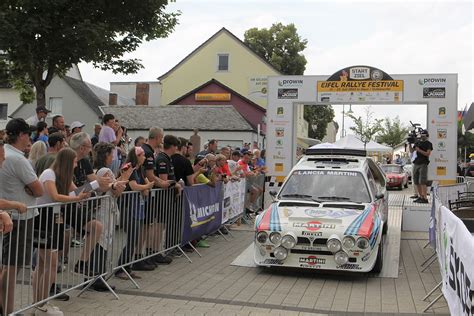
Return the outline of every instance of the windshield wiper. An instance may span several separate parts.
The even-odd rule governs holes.
[[[310,195],[302,194],[285,194],[280,196],[283,198],[298,198],[302,199],[309,200],[317,202],[322,202],[315,199]]]
[[[339,201],[337,200],[347,201],[351,199],[347,197],[333,196],[319,196],[318,199],[328,200],[332,200]]]

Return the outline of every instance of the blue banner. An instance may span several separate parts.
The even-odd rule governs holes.
[[[184,226],[182,244],[186,244],[190,241],[198,239],[204,235],[207,235],[216,232],[222,224],[222,203],[223,199],[222,190],[222,185],[219,181],[214,188],[207,185],[187,186],[184,189],[184,199],[183,203],[184,213]]]

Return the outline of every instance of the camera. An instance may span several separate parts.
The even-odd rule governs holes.
[[[420,127],[422,125],[418,123],[413,123],[410,121],[411,127],[412,125],[412,130],[410,130],[406,139],[406,140],[409,144],[413,144],[420,140],[421,139],[421,135],[424,131],[424,129]]]

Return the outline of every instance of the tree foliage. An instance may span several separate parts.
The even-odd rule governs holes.
[[[300,37],[294,24],[283,25],[282,23],[275,23],[268,29],[264,28],[260,29],[256,28],[251,28],[244,33],[244,42],[261,57],[266,60],[282,73],[286,75],[303,75],[307,61],[305,57],[301,52],[306,48],[307,40]]]
[[[474,134],[466,130],[464,134],[462,132],[462,121],[458,121],[457,131],[458,153],[458,157],[464,160],[466,154],[467,158],[471,153],[474,153]]]
[[[45,105],[45,90],[55,75],[63,75],[75,64],[83,61],[88,62],[103,70],[110,70],[116,73],[134,73],[143,67],[138,59],[124,59],[124,55],[137,49],[142,42],[168,36],[176,26],[179,13],[171,13],[165,12],[168,0],[144,0],[140,1],[128,0],[115,1],[111,0],[96,1],[76,0],[1,0],[0,5],[0,51],[4,53],[7,61],[0,69],[3,73],[7,73],[10,82],[18,81],[22,83],[19,87],[31,84],[36,88],[37,106]]]
[[[372,140],[373,140],[376,134],[383,130],[382,125],[383,119],[373,119],[373,113],[370,107],[365,107],[365,117],[358,116],[358,117],[350,113],[345,114],[354,121],[355,126],[349,127],[356,135],[360,140],[366,144]]]
[[[261,57],[282,73],[286,75],[300,75],[304,74],[307,61],[302,52],[307,47],[307,40],[300,37],[294,24],[283,25],[282,23],[275,23],[269,28],[252,28],[246,31],[244,35],[244,42]],[[304,105],[304,118],[308,121],[309,127],[309,137],[318,139],[322,139],[326,134],[326,130],[328,123],[332,121],[334,117],[334,111],[331,106],[327,105],[319,106],[314,106]]]
[[[399,117],[397,116],[392,120],[387,116],[383,122],[382,128],[379,134],[376,138],[378,143],[383,143],[393,148],[397,145],[403,142],[406,138],[409,131],[409,128],[403,125],[400,121]]]
[[[332,106],[328,105],[304,105],[304,118],[309,124],[308,133],[310,138],[321,140],[325,137],[328,124],[334,119],[335,114]]]

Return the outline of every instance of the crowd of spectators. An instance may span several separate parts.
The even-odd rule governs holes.
[[[148,271],[156,269],[158,265],[173,263],[173,253],[162,253],[164,224],[159,215],[150,215],[150,202],[145,202],[152,188],[171,189],[178,197],[185,186],[202,185],[214,186],[220,181],[225,183],[266,173],[264,150],[250,149],[250,143],[241,148],[220,145],[218,140],[212,138],[204,146],[204,150],[194,155],[193,146],[190,140],[165,134],[161,128],[151,127],[149,133],[133,140],[128,138],[126,131],[112,114],[103,115],[102,124],[95,124],[92,137],[81,130],[86,126],[77,120],[68,126],[61,115],[53,116],[51,127],[44,121],[50,111],[40,106],[32,118],[10,120],[0,135],[0,232],[3,236],[2,255],[2,268],[0,272],[0,314],[8,314],[13,311],[16,276],[22,266],[32,265],[33,302],[38,302],[62,291],[56,283],[57,274],[62,271],[61,263],[67,263],[69,245],[74,241],[83,245],[78,261],[73,263],[75,273],[91,277],[101,273],[91,259],[98,248],[106,250],[111,242],[115,226],[113,218],[119,218],[121,210],[118,202],[112,209],[114,216],[106,216],[110,210],[99,208],[64,207],[59,214],[50,207],[40,206],[49,203],[77,203],[93,196],[109,195],[120,200],[125,191],[139,192],[141,202],[133,204],[127,237],[118,265],[143,256],[149,257],[126,267],[126,272],[136,278],[141,277],[134,271]],[[35,315],[63,315],[59,308],[49,302],[36,308]],[[30,240],[35,229],[48,238],[44,243]],[[262,193],[261,188],[252,186],[248,189],[252,202]],[[104,283],[97,280],[91,288],[100,291],[108,289]],[[259,212],[259,206],[248,206],[247,212]],[[144,238],[136,233],[141,229],[150,236]],[[120,269],[115,275],[120,278],[127,278]],[[68,294],[55,297],[60,300],[69,300]],[[149,225],[142,227],[145,220]]]

